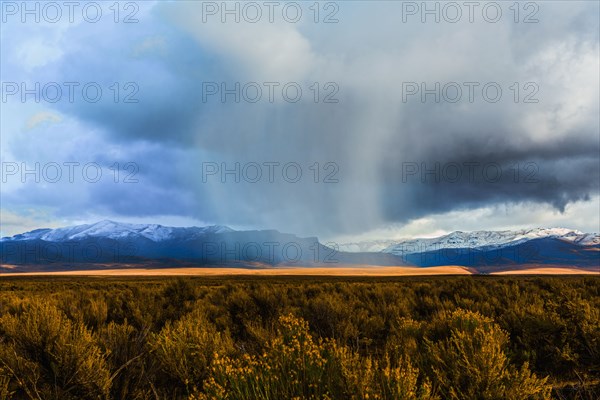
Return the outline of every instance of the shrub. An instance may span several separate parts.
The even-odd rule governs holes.
[[[112,376],[111,398],[117,399],[148,398],[151,393],[148,381],[148,377],[149,350],[147,344],[149,330],[139,331],[125,320],[123,324],[110,323],[98,332],[98,341],[103,351],[107,356],[107,360]]]
[[[10,378],[11,387],[30,398],[55,399],[99,399],[109,397],[110,379],[105,360],[95,343],[91,334],[82,323],[73,323],[55,307],[45,302],[34,300],[24,306],[21,314],[5,314],[0,320],[0,332],[3,339],[0,345],[0,365]]]
[[[546,379],[539,379],[529,371],[527,363],[519,371],[510,365],[504,350],[508,343],[507,334],[489,318],[483,317],[481,314],[462,310],[457,310],[450,313],[445,313],[432,323],[425,335],[426,353],[427,363],[434,383],[439,389],[443,397],[447,399],[546,399],[550,397],[550,388],[546,383]]]
[[[417,382],[419,371],[408,363],[393,368],[388,360],[381,365],[369,357],[362,357],[345,346],[340,346],[333,340],[315,340],[309,332],[308,323],[302,319],[287,315],[280,317],[278,335],[268,344],[264,353],[260,357],[244,354],[237,359],[226,356],[216,355],[211,368],[212,372],[205,386],[205,392],[194,394],[193,399],[367,399],[427,399],[431,398],[428,386],[418,389]]]
[[[151,335],[150,344],[154,355],[162,367],[162,371],[175,380],[183,388],[188,392],[197,387],[201,387],[203,382],[207,378],[214,353],[226,354],[232,350],[233,344],[227,334],[218,332],[212,324],[208,322],[203,312],[199,310],[195,310],[174,323],[168,322],[158,334]]]

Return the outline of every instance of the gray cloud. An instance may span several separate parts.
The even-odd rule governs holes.
[[[275,228],[301,233],[326,235],[356,233],[433,214],[502,204],[543,203],[564,211],[566,205],[598,194],[600,175],[598,132],[598,21],[589,16],[598,14],[598,3],[540,3],[540,23],[527,25],[511,23],[511,14],[496,25],[483,22],[450,24],[399,23],[401,6],[389,2],[341,4],[340,23],[329,26],[314,24],[251,26],[244,24],[199,24],[197,4],[187,3],[158,5],[150,20],[133,30],[125,41],[121,29],[94,38],[94,48],[81,52],[76,42],[70,45],[61,60],[37,74],[52,80],[98,81],[107,86],[112,82],[136,81],[140,88],[138,104],[119,104],[106,97],[101,103],[57,103],[57,110],[97,130],[104,142],[122,147],[129,158],[139,163],[141,184],[127,188],[101,184],[81,189],[85,193],[61,208],[58,196],[30,186],[4,198],[16,202],[18,197],[36,198],[31,204],[58,206],[60,216],[85,210],[135,216],[182,215],[217,223]],[[298,102],[221,103],[216,96],[204,103],[201,82],[263,82],[299,82],[304,97]],[[503,88],[503,98],[497,103],[486,102],[478,91],[474,102],[420,101],[417,95],[403,102],[402,89],[405,82],[447,83],[452,82],[495,82]],[[203,182],[202,170],[205,163],[245,164],[271,162],[300,164],[304,178],[296,183],[287,182],[279,173],[274,182],[233,182],[230,174],[223,183],[218,174]],[[428,166],[458,164],[463,175],[469,173],[465,163],[499,167],[503,174],[496,182],[476,167],[474,179],[422,179],[420,175],[402,176],[408,163]],[[339,86],[338,104],[314,103],[309,86],[318,83],[334,82]],[[538,84],[537,103],[523,104],[526,82]],[[339,169],[335,175],[337,183],[322,183],[329,161]],[[158,36],[159,47],[135,53],[141,42]],[[521,97],[515,104],[510,86],[518,82]],[[314,162],[319,162],[319,183],[314,183]],[[73,29],[85,33],[84,25]]]

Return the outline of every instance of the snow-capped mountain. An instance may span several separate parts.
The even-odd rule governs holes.
[[[162,267],[180,264],[205,265],[246,265],[253,268],[257,265],[326,265],[330,267],[347,265],[410,266],[462,265],[484,273],[502,268],[517,268],[521,265],[565,265],[598,270],[600,266],[600,236],[562,228],[500,231],[454,232],[441,237],[390,242],[378,240],[335,246],[321,244],[316,237],[302,237],[273,230],[236,231],[224,226],[178,228],[152,224],[129,224],[105,220],[97,223],[54,229],[40,229],[0,239],[0,272],[3,265],[17,265],[26,270],[30,266],[55,269],[86,266],[125,265],[155,263]]]
[[[465,232],[457,231],[437,238],[401,240],[381,251],[401,256],[411,254],[444,249],[456,249],[463,248],[487,250],[496,249],[517,245],[531,240],[551,238],[565,241],[581,246],[591,246],[600,245],[600,236],[596,233],[585,233],[575,230],[563,228],[537,228],[512,231],[483,231]]]
[[[311,263],[328,262],[335,251],[320,244],[315,237],[301,237],[272,230],[237,231],[224,226],[191,227],[183,228],[170,227],[154,224],[130,224],[105,220],[97,223],[54,229],[40,229],[0,239],[0,264],[19,265],[59,265],[124,264],[158,262],[168,266],[177,263],[184,263],[222,265],[232,263],[254,264]],[[381,253],[374,253],[377,259],[387,260],[394,259],[393,255]]]
[[[121,223],[108,220],[104,220],[93,224],[89,224],[53,229],[39,229],[9,237],[0,238],[0,241],[40,240],[52,242],[59,242],[79,240],[90,238],[127,239],[139,238],[143,237],[154,242],[158,242],[175,239],[193,239],[201,235],[231,232],[234,230],[225,226],[188,227],[186,228],[166,227],[158,224],[137,224]]]

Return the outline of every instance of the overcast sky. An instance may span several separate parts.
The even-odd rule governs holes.
[[[180,226],[218,224],[239,228],[272,229],[336,240],[430,236],[456,230],[486,230],[561,226],[589,232],[600,232],[599,2],[554,1],[521,3],[517,8],[510,2],[477,2],[470,8],[461,3],[428,3],[428,10],[421,9],[422,2],[315,2],[229,3],[225,11],[221,2],[120,2],[81,3],[72,9],[57,1],[58,8],[30,1],[28,12],[20,2],[2,1],[1,48],[1,235],[9,235],[40,227],[55,227],[106,219]]]

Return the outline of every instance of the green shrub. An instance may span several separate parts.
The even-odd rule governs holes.
[[[212,372],[205,386],[205,393],[195,393],[192,399],[366,399],[432,399],[428,386],[418,387],[417,382],[419,371],[408,363],[393,367],[388,360],[380,364],[369,357],[362,357],[345,346],[340,346],[333,340],[315,340],[312,336],[306,321],[289,315],[280,317],[278,334],[267,346],[264,353],[258,357],[244,354],[237,358],[216,354],[211,368]]]
[[[150,338],[150,344],[154,356],[160,364],[162,371],[172,378],[183,388],[188,392],[197,387],[201,387],[203,382],[208,376],[209,370],[214,354],[226,354],[232,350],[233,345],[228,335],[217,331],[213,325],[208,321],[202,311],[196,310],[174,323],[168,322],[161,331]]]
[[[98,340],[101,348],[107,356],[107,360],[112,376],[111,398],[124,400],[134,398],[149,398],[152,393],[150,387],[148,365],[149,361],[148,330],[139,331],[125,320],[123,324],[112,322],[101,328],[98,334]]]
[[[0,318],[0,331],[2,339],[0,343],[0,364],[11,380],[11,387],[30,398],[39,399],[101,399],[109,397],[110,379],[105,360],[89,331],[80,323],[73,323],[55,307],[45,302],[32,300],[29,304],[24,305],[21,314],[6,314]]]
[[[529,371],[527,363],[519,371],[511,366],[504,350],[508,343],[508,336],[496,323],[478,313],[461,310],[457,310],[451,313],[444,313],[428,327],[425,334],[426,360],[434,383],[445,399],[550,399],[550,388],[546,383],[546,379],[539,379]]]

